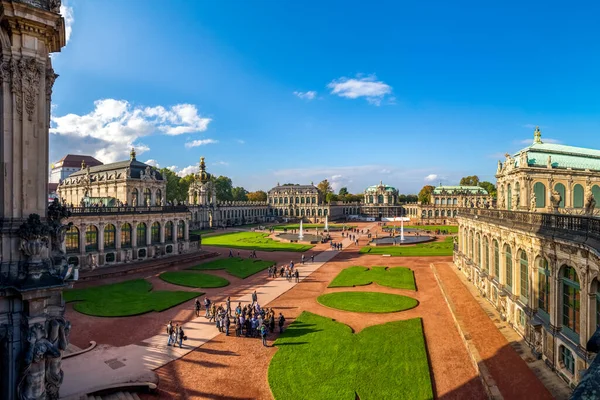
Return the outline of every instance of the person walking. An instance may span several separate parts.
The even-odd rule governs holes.
[[[257,304],[257,294],[256,289],[252,294],[252,304],[253,306],[256,302]]]
[[[230,248],[228,257],[231,258],[233,257],[233,253],[231,249]]]
[[[170,346],[172,342],[173,336],[173,328],[172,321],[169,321],[168,326],[167,324],[167,329],[168,341],[167,346]]]
[[[303,253],[301,256],[301,263],[304,264],[305,262],[305,256]]]
[[[216,318],[216,313],[217,315],[216,309],[216,305],[217,304],[213,303],[211,305],[211,311],[210,315],[209,322],[212,322],[214,318],[215,320]]]
[[[311,257],[311,263],[314,263],[314,254],[312,254]]]
[[[184,339],[184,331],[182,326],[180,326],[178,331],[178,335],[179,343],[180,348],[182,348],[182,343]]]
[[[285,321],[285,319],[281,312],[280,314],[279,312],[278,326],[279,324],[280,333],[283,333],[283,328]]]
[[[261,325],[260,329],[260,333],[262,340],[262,342],[263,346],[268,347],[267,342],[267,329],[265,325]]]
[[[196,298],[195,303],[196,318],[197,317],[199,317],[201,306],[201,304],[199,298]]]
[[[229,336],[230,323],[231,323],[229,316],[230,315],[226,315],[225,318],[225,324],[226,336]]]
[[[226,313],[227,313],[230,318],[231,316],[231,301],[229,295],[226,300]]]
[[[299,283],[299,273],[298,269],[296,269],[295,274],[295,282],[298,283]]]
[[[209,314],[211,302],[209,298],[207,297],[205,297],[204,300],[204,304],[206,312],[205,317],[205,318],[209,318]]]

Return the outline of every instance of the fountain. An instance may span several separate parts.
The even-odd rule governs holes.
[[[400,229],[400,235],[398,238],[396,235],[397,231],[396,226],[392,226],[392,235],[388,237],[378,238],[377,232],[375,235],[375,239],[370,242],[369,245],[374,246],[404,245],[409,245],[413,244],[429,242],[435,240],[434,236],[426,235],[420,235],[416,236],[410,235],[405,237],[404,232],[404,222],[410,221],[410,219],[405,217],[395,218],[395,220],[400,220],[401,224]],[[410,229],[409,227],[408,231],[413,232],[417,229]]]
[[[303,222],[304,221],[300,220],[299,230],[298,239],[299,241],[303,240],[304,237],[303,232]]]
[[[327,233],[329,233],[328,220],[328,215],[326,215],[326,217],[324,229]]]

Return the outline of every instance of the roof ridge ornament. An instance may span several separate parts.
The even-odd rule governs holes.
[[[136,152],[134,148],[135,147],[132,147],[130,153],[130,160],[132,161],[136,159]]]
[[[542,140],[541,139],[541,132],[538,125],[535,129],[534,132],[534,140],[533,144],[543,144]]]

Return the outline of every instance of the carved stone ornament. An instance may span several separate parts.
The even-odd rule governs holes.
[[[20,66],[20,61],[13,59],[11,61],[11,77],[12,81],[11,90],[15,97],[15,108],[19,116],[19,119],[22,120],[23,114],[23,95],[22,74],[22,70]]]
[[[51,97],[54,83],[56,79],[59,75],[55,73],[52,67],[48,66],[46,69],[46,73],[45,77],[46,83],[46,99],[49,103],[51,101]]]
[[[29,121],[32,121],[39,92],[40,77],[41,77],[43,70],[43,64],[39,63],[34,57],[25,57],[21,59],[19,66],[22,68],[23,84],[23,89],[25,97],[25,108],[27,112]]]
[[[49,0],[49,10],[52,12],[56,13],[60,13],[61,1],[62,0]]]

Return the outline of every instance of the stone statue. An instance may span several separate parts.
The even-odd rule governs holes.
[[[151,206],[151,202],[150,198],[147,198],[146,201],[146,206],[149,207]]]
[[[125,171],[125,175],[127,178],[131,178],[131,172],[130,167],[126,167]]]
[[[28,345],[23,361],[25,366],[21,379],[18,386],[18,398],[21,400],[40,400],[48,398],[46,391],[46,361],[47,357],[51,357],[56,358],[61,357],[61,352],[55,345],[46,338],[46,330],[42,324],[37,323],[30,327],[27,337]]]
[[[181,254],[183,253],[184,247],[183,243],[181,242],[179,242],[178,245],[178,253]]]
[[[88,257],[88,265],[92,271],[98,267],[96,256],[95,254],[89,254]]]
[[[552,207],[553,212],[558,212],[559,205],[562,200],[562,196],[560,194],[557,190],[553,190],[550,197],[550,200]]]
[[[58,349],[60,353],[60,357],[48,357],[46,360],[46,385],[47,397],[48,399],[57,400],[59,397],[59,389],[62,383],[64,374],[61,368],[62,360],[62,352],[67,349],[68,343],[68,336],[71,328],[71,324],[63,318],[52,319],[48,324],[48,340],[54,347]]]
[[[547,161],[547,168],[552,168],[552,160],[550,155],[549,154]]]
[[[131,250],[126,250],[125,253],[125,258],[124,262],[126,263],[131,261]]]
[[[530,203],[530,210],[531,212],[535,212],[537,207],[537,201],[535,193],[532,193],[532,195]]]
[[[145,179],[149,179],[151,178],[151,174],[152,170],[150,166],[147,166],[145,170],[144,177]]]
[[[141,180],[145,179],[145,174],[144,170],[141,170],[140,173],[140,178]]]
[[[592,192],[590,191],[587,196],[586,198],[585,205],[585,214],[590,216],[593,215],[596,203],[595,199]]]
[[[61,1],[62,0],[49,0],[49,10],[52,12],[56,13],[60,13]]]
[[[524,150],[520,155],[519,167],[522,168],[527,167],[528,165],[528,157],[526,152]]]
[[[151,178],[154,180],[156,180],[156,176],[155,171],[154,169],[151,169]]]
[[[540,326],[534,328],[534,352],[537,354],[541,355],[543,346],[542,345],[542,339],[541,324]]]
[[[137,195],[134,194],[132,197],[132,206],[135,207],[137,206]]]

